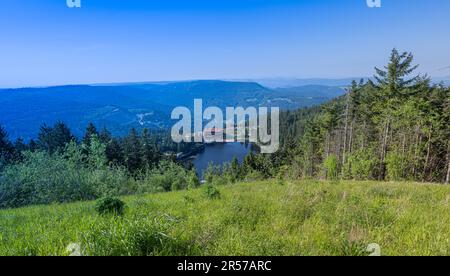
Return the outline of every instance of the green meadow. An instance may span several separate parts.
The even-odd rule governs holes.
[[[121,198],[127,203],[123,215],[99,215],[95,209],[95,202],[88,202],[29,207],[0,211],[0,255],[144,255],[148,256],[161,255],[194,256],[205,255],[326,255],[367,256],[372,254],[366,250],[370,244],[378,244],[382,255],[450,255],[450,187],[444,185],[408,183],[354,182],[347,181],[335,182],[306,181],[288,182],[274,180],[261,182],[243,183],[217,187],[214,196],[204,187],[187,191],[132,196]],[[79,248],[78,253],[69,246]]]

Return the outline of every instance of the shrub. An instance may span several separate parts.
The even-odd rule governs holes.
[[[373,149],[360,149],[353,153],[348,156],[347,161],[344,167],[344,173],[347,178],[352,178],[358,180],[367,180],[371,179],[372,175],[378,160],[375,156]]]
[[[187,184],[189,189],[194,189],[199,187],[200,185],[200,181],[195,171],[196,170],[192,170],[188,173],[187,178]]]
[[[407,169],[407,164],[405,156],[404,156],[400,153],[396,151],[392,151],[387,154],[386,158],[387,178],[391,181],[395,181],[404,180],[404,175]]]
[[[209,163],[207,168],[204,172],[203,176],[206,183],[212,184],[214,180],[215,176],[219,174],[217,167],[214,166],[213,163]]]
[[[122,215],[124,211],[125,207],[125,203],[121,200],[117,198],[113,197],[106,197],[99,199],[96,203],[96,211],[101,215],[111,214],[116,215]]]
[[[324,162],[324,166],[326,174],[326,178],[333,181],[338,179],[339,175],[338,170],[339,162],[337,157],[335,156],[337,155],[330,155],[330,156],[326,158]]]
[[[253,170],[249,172],[248,172],[246,176],[245,177],[245,181],[251,182],[254,181],[264,180],[264,176],[261,172]]]
[[[219,189],[217,189],[214,185],[208,184],[205,187],[205,195],[210,199],[219,199],[221,197],[221,193],[220,193]]]
[[[165,192],[177,190],[183,190],[188,188],[189,183],[188,179],[189,175],[184,168],[172,162],[166,161],[162,161],[157,168],[147,172],[139,184],[138,193],[159,192]]]

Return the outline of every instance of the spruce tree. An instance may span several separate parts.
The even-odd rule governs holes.
[[[143,164],[148,168],[152,168],[159,162],[160,158],[159,152],[156,144],[153,140],[148,129],[146,127],[143,131],[142,137],[141,139]]]
[[[38,143],[40,148],[46,151],[51,154],[55,153],[55,152],[63,150],[67,144],[71,142],[75,138],[68,127],[64,122],[57,122],[53,128],[49,127],[44,124],[40,129],[38,137]]]
[[[126,138],[124,142],[124,154],[125,164],[127,168],[131,173],[135,173],[143,167],[142,147],[141,146],[140,138],[135,128],[132,128],[129,134]]]
[[[124,165],[124,151],[122,146],[119,140],[115,138],[113,138],[106,146],[106,156],[109,164],[113,165],[114,166],[120,166]]]
[[[110,133],[106,127],[104,127],[100,132],[98,136],[99,136],[100,142],[106,145],[111,142],[112,138],[112,134]]]
[[[412,65],[414,58],[412,53],[403,52],[401,55],[396,48],[391,51],[390,61],[387,66],[384,67],[384,70],[376,68],[375,67],[376,73],[374,77],[377,81],[377,86],[385,91],[387,97],[396,97],[400,96],[404,93],[406,88],[409,88],[416,84],[420,78],[419,74],[412,77],[409,76],[418,68],[418,65]]]
[[[8,138],[8,134],[5,129],[1,126],[0,127],[0,169],[6,164],[10,162],[13,156],[14,148]]]
[[[95,135],[99,136],[99,134],[94,124],[93,123],[89,123],[86,129],[85,134],[83,138],[82,143],[88,146],[89,146],[93,135]]]

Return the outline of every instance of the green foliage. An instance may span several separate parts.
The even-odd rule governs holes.
[[[221,199],[211,200],[205,196],[203,188],[189,191],[133,196],[123,198],[127,205],[127,211],[120,217],[97,215],[94,202],[84,202],[47,206],[37,206],[11,210],[0,210],[0,255],[37,255],[41,256],[65,255],[67,246],[73,243],[80,244],[82,255],[119,256],[163,255],[172,256],[275,256],[370,255],[366,250],[369,244],[376,243],[380,245],[382,256],[401,255],[439,255],[446,256],[450,254],[450,244],[447,237],[450,230],[449,198],[450,186],[429,184],[342,181],[339,185],[318,181],[289,181],[282,186],[273,181],[242,183],[221,187]]]
[[[405,178],[405,174],[407,167],[406,158],[400,152],[396,151],[392,151],[387,154],[386,160],[387,174],[387,178],[392,181],[397,181],[404,180]]]
[[[345,165],[345,170],[344,168],[346,178],[354,179],[359,180],[371,180],[373,172],[377,163],[376,157],[372,149],[367,148],[365,149],[361,149],[351,154],[347,157],[347,161]]]
[[[194,189],[199,187],[200,185],[200,181],[195,170],[193,169],[188,172],[187,179],[186,178],[188,189]]]
[[[187,255],[190,251],[189,245],[178,241],[169,235],[169,231],[174,227],[175,220],[167,216],[157,216],[151,215],[147,217],[135,217],[120,219],[111,219],[102,221],[86,233],[82,235],[83,252],[87,255],[92,256],[147,256],[170,255]]]
[[[88,147],[91,145],[91,142],[94,136],[96,136],[98,139],[98,132],[94,124],[93,123],[89,123],[86,129],[85,134],[83,138],[82,143]]]
[[[211,184],[207,184],[206,186],[205,184],[204,192],[207,198],[210,199],[219,199],[221,196],[221,194],[219,190],[216,186]]]
[[[24,162],[8,166],[4,171],[2,180],[0,182],[0,208],[17,207],[35,204],[45,204],[95,199],[107,194],[130,194],[133,190],[131,187],[133,183],[122,169],[112,169],[108,168],[98,169],[92,169],[75,162],[80,159],[80,152],[73,144],[69,144],[68,147],[67,159],[62,155],[49,155],[48,153],[40,151],[24,153]]]
[[[124,159],[126,166],[130,172],[136,174],[142,167],[143,163],[143,159],[141,147],[141,142],[137,132],[135,128],[131,129],[129,134],[126,138],[124,144]]]
[[[92,134],[89,144],[88,149],[88,164],[94,169],[102,169],[106,168],[107,164],[106,147],[105,145],[101,143],[99,138],[98,138],[97,134]]]
[[[142,147],[142,155],[143,161],[145,165],[148,168],[152,168],[156,166],[160,160],[161,159],[161,155],[158,150],[156,143],[152,138],[148,129],[144,129],[142,135],[141,141]]]
[[[214,180],[215,177],[218,173],[217,167],[215,167],[213,163],[209,163],[207,168],[204,172],[204,174],[203,176],[206,183],[212,184]]]
[[[254,170],[250,170],[252,171],[247,171],[247,172],[244,179],[245,181],[249,182],[263,180],[265,178],[263,174],[261,172]]]
[[[9,140],[8,138],[8,134],[4,128],[0,125],[0,173],[4,166],[12,161],[13,156],[14,152],[14,148],[12,144]]]
[[[96,211],[101,215],[111,214],[115,215],[119,215],[119,216],[123,214],[125,209],[125,203],[121,200],[119,198],[107,196],[97,200],[95,207]]]
[[[198,185],[197,180],[193,174],[195,172],[188,172],[185,168],[170,161],[161,161],[157,167],[151,170],[146,172],[138,182],[138,193],[166,192],[171,191],[183,190],[188,189],[191,184],[191,188],[192,188]]]
[[[334,155],[330,155],[329,157],[325,159],[324,164],[324,166],[326,174],[326,178],[333,181],[338,180],[339,174],[339,162],[336,156]]]
[[[353,81],[345,96],[336,99],[319,107],[306,109],[282,114],[281,131],[282,149],[271,160],[271,170],[275,171],[282,166],[291,165],[291,174],[295,178],[315,178],[321,175],[324,165],[334,167],[330,178],[355,179],[369,179],[388,180],[413,179],[417,181],[442,182],[449,178],[449,137],[448,123],[450,119],[449,110],[450,89],[442,85],[433,85],[428,77],[415,74],[416,67],[412,54],[393,49],[388,64],[382,69],[376,69],[375,81]],[[333,155],[337,158],[337,164],[332,160],[324,160]],[[337,165],[339,169],[337,176],[334,169]],[[273,162],[280,159],[284,162]]]
[[[66,124],[62,122],[57,122],[54,127],[50,127],[43,125],[40,130],[38,137],[38,142],[40,149],[41,149],[51,154],[63,150],[66,146],[70,142],[75,139],[70,130]]]

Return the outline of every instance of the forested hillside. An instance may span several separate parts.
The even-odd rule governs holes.
[[[381,69],[376,68],[375,81],[361,82],[353,82],[346,95],[320,107],[285,113],[282,120],[283,151],[279,153],[283,160],[280,165],[289,166],[288,173],[293,177],[316,177],[332,179],[340,179],[412,180],[421,181],[448,182],[450,171],[450,89],[442,85],[431,85],[428,77],[414,74],[418,67],[413,62],[413,55],[409,53],[400,53],[394,48],[387,66]]]

